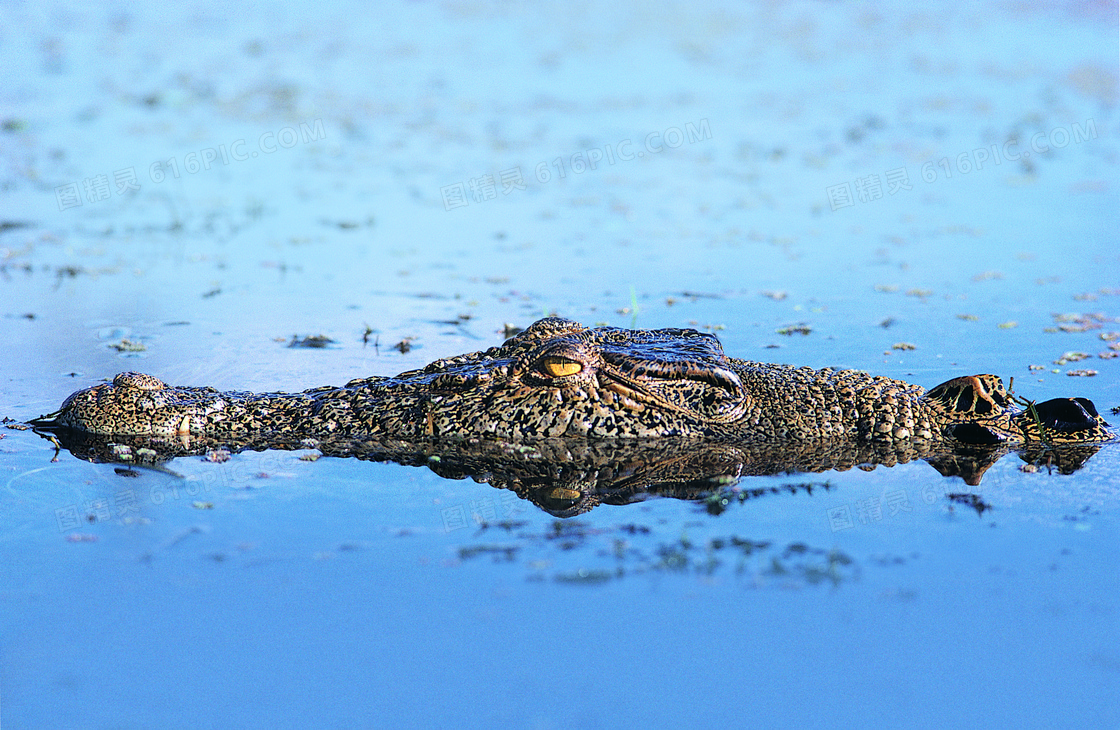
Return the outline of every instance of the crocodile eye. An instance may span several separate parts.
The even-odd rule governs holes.
[[[577,361],[562,357],[554,356],[548,356],[543,358],[540,362],[541,369],[547,374],[554,377],[560,377],[572,375],[579,373],[583,368],[582,364]]]

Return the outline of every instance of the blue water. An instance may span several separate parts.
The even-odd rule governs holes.
[[[693,326],[715,332],[733,356],[859,368],[931,386],[962,373],[999,372],[1027,397],[1088,396],[1103,411],[1120,404],[1118,360],[1101,358],[1118,330],[1116,7],[1089,3],[964,9],[933,4],[877,7],[806,3],[679,7],[474,4],[227,6],[198,3],[178,9],[54,4],[0,8],[0,182],[0,336],[0,416],[21,420],[54,410],[69,392],[131,369],[175,383],[253,390],[293,390],[418,367],[436,358],[499,344],[505,323],[524,326],[546,313],[629,327]],[[163,471],[84,463],[30,432],[4,429],[0,453],[0,723],[11,728],[388,727],[869,727],[1117,727],[1120,683],[1119,454],[1108,445],[1074,475],[1023,471],[1014,456],[998,461],[975,491],[992,509],[981,514],[945,496],[968,488],[925,465],[743,479],[738,488],[775,490],[712,515],[701,504],[658,498],[561,520],[482,482],[442,479],[427,469],[275,452],[237,454],[224,464],[177,458]],[[328,349],[287,348],[293,335],[334,338]],[[1071,350],[1089,358],[1056,365]]]

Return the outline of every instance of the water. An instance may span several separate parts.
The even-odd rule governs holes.
[[[709,328],[733,356],[818,366],[843,365],[932,385],[962,373],[999,372],[1027,397],[1087,396],[1104,412],[1118,404],[1117,360],[1104,359],[1117,313],[1116,8],[1054,4],[1035,9],[880,8],[810,4],[677,8],[536,6],[531,10],[496,3],[369,9],[341,5],[147,11],[121,6],[8,8],[3,11],[3,212],[0,248],[4,349],[0,414],[20,421],[55,409],[68,393],[124,370],[147,371],[169,382],[251,390],[292,390],[406,369],[501,342],[505,323],[522,326],[547,313],[622,326]],[[161,471],[82,462],[29,432],[5,430],[0,445],[0,718],[9,727],[638,727],[740,723],[768,726],[971,726],[978,716],[1025,727],[1116,726],[1120,665],[1115,548],[1120,537],[1119,456],[1107,446],[1074,475],[1022,471],[1014,456],[998,461],[975,490],[918,462],[897,467],[743,479],[718,516],[698,502],[655,498],[560,520],[483,482],[443,479],[428,469],[346,459],[300,460],[304,452],[245,452],[220,465],[181,457]],[[293,335],[331,337],[328,349],[287,348]],[[976,493],[990,511],[948,500],[954,492]],[[1071,350],[1091,357],[1056,365]]]

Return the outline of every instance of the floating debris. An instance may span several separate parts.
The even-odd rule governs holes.
[[[432,320],[433,323],[455,326],[461,326],[468,321],[472,319],[472,315],[468,313],[456,315],[455,319],[437,320]]]
[[[1048,332],[1060,331],[1070,333],[1076,333],[1099,329],[1106,323],[1116,322],[1116,318],[1110,317],[1100,312],[1092,313],[1055,313],[1051,315],[1057,328],[1045,328]]]
[[[297,335],[293,335],[287,347],[294,348],[325,348],[332,344],[336,344],[334,340],[324,335],[308,336],[301,338]]]
[[[502,545],[483,544],[479,545],[466,546],[459,548],[458,553],[460,560],[467,560],[482,555],[490,555],[494,557],[495,562],[499,562],[503,559],[506,561],[513,561],[520,547],[515,545],[510,546]]]
[[[123,353],[128,352],[141,352],[146,351],[146,347],[143,343],[127,339],[123,339],[116,343],[110,343],[109,347]]]
[[[604,583],[617,577],[621,577],[624,573],[621,568],[614,571],[602,570],[591,570],[584,568],[575,571],[557,574],[555,580],[562,583],[575,584],[594,585]]]
[[[991,505],[983,501],[980,496],[972,493],[950,493],[946,496],[951,502],[964,505],[970,507],[976,511],[978,516],[982,516],[984,512],[992,509]]]
[[[703,505],[708,514],[718,516],[728,509],[732,503],[741,503],[764,496],[786,493],[793,495],[801,493],[812,497],[814,489],[821,489],[827,492],[832,489],[831,482],[817,482],[788,483],[780,486],[746,488],[736,484],[732,486],[719,489],[704,499]]]
[[[508,532],[528,526],[530,522],[525,520],[517,521],[509,519],[494,523],[483,521],[478,522],[479,533],[492,528],[499,529],[503,529]]]
[[[1075,351],[1070,351],[1065,353],[1058,359],[1052,362],[1057,365],[1065,365],[1069,363],[1082,361],[1091,357],[1087,353]]]

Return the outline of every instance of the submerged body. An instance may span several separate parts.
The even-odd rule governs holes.
[[[324,387],[293,394],[221,392],[211,388],[170,387],[148,374],[122,373],[112,381],[70,395],[49,423],[94,434],[250,441],[257,439],[392,438],[411,439],[492,437],[513,442],[563,438],[609,439],[688,438],[749,443],[774,443],[827,441],[930,444],[946,441],[968,443],[1094,443],[1114,437],[1089,400],[1078,398],[1056,399],[1024,408],[1016,407],[1000,379],[989,374],[957,378],[928,391],[919,386],[858,371],[802,368],[727,358],[715,336],[684,329],[638,330],[588,327],[553,316],[539,321],[500,347],[441,360],[397,376],[354,380],[342,387]]]

